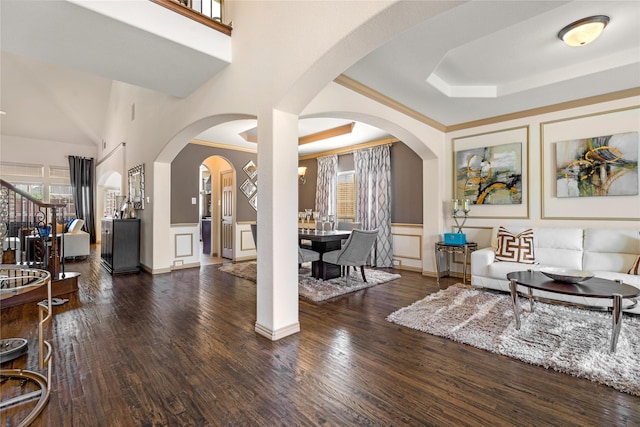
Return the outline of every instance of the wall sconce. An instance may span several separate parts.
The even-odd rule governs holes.
[[[454,199],[452,202],[452,209],[453,213],[452,216],[455,222],[458,229],[457,233],[462,233],[462,228],[467,220],[470,209],[470,199]],[[459,216],[459,214],[462,210],[463,217]],[[462,224],[459,223],[459,218],[462,218]]]
[[[298,172],[299,184],[305,184],[306,182],[306,176],[305,178],[307,167],[298,167]]]
[[[598,37],[609,22],[609,17],[604,15],[596,15],[576,21],[566,26],[558,33],[558,37],[570,46],[583,46],[593,41]]]

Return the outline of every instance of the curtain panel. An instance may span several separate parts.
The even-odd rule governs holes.
[[[95,163],[93,158],[86,158],[74,156],[69,156],[70,178],[74,200],[76,211],[76,217],[84,220],[84,227],[89,234],[91,243],[96,243],[94,204]]]
[[[379,229],[378,238],[372,250],[372,265],[379,267],[393,267],[393,258],[391,227],[391,172],[390,145],[382,145],[354,152],[354,158],[357,189],[357,202],[356,211],[358,220],[366,230]]]
[[[319,157],[317,159],[318,164],[316,193],[315,206],[315,210],[323,214],[332,215],[336,215],[336,202],[338,157],[336,153],[334,155]]]

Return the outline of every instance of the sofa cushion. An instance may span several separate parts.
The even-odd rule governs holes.
[[[640,241],[637,230],[621,229],[584,229],[584,250],[583,269],[589,271],[607,271],[623,273],[627,273],[640,253]]]
[[[73,223],[71,225],[68,230],[69,233],[73,233],[77,232],[81,230],[84,224],[84,220],[82,219],[75,219]]]
[[[534,243],[534,239],[533,230],[528,229],[518,234],[513,234],[501,226],[498,232],[498,248],[496,252],[496,260],[501,261],[506,261],[530,264],[535,264]]]

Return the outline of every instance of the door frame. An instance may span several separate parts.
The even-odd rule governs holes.
[[[219,252],[218,256],[224,259],[223,252],[224,251],[223,244],[222,222],[223,218],[222,212],[223,197],[223,175],[227,174],[231,174],[231,207],[232,211],[231,220],[231,257],[225,259],[230,259],[235,262],[236,256],[236,211],[237,205],[236,182],[236,174],[232,164],[229,161],[230,169],[219,169],[219,192],[221,203],[218,210],[219,221],[218,224],[220,225],[219,229],[218,238]]]

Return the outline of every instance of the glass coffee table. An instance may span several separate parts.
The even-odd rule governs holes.
[[[528,296],[531,310],[533,313],[534,302],[533,289],[554,293],[592,298],[612,299],[612,332],[610,346],[610,352],[615,352],[617,342],[621,327],[622,315],[622,306],[623,300],[630,300],[630,304],[625,309],[632,308],[637,305],[636,297],[640,296],[640,289],[617,281],[594,277],[575,284],[557,281],[550,278],[538,271],[527,270],[523,271],[508,273],[507,278],[510,282],[511,299],[516,323],[516,329],[520,329],[521,324],[519,314],[520,310],[517,295],[517,289],[518,285],[528,288]],[[564,301],[557,302],[578,306],[580,304],[574,304]]]

